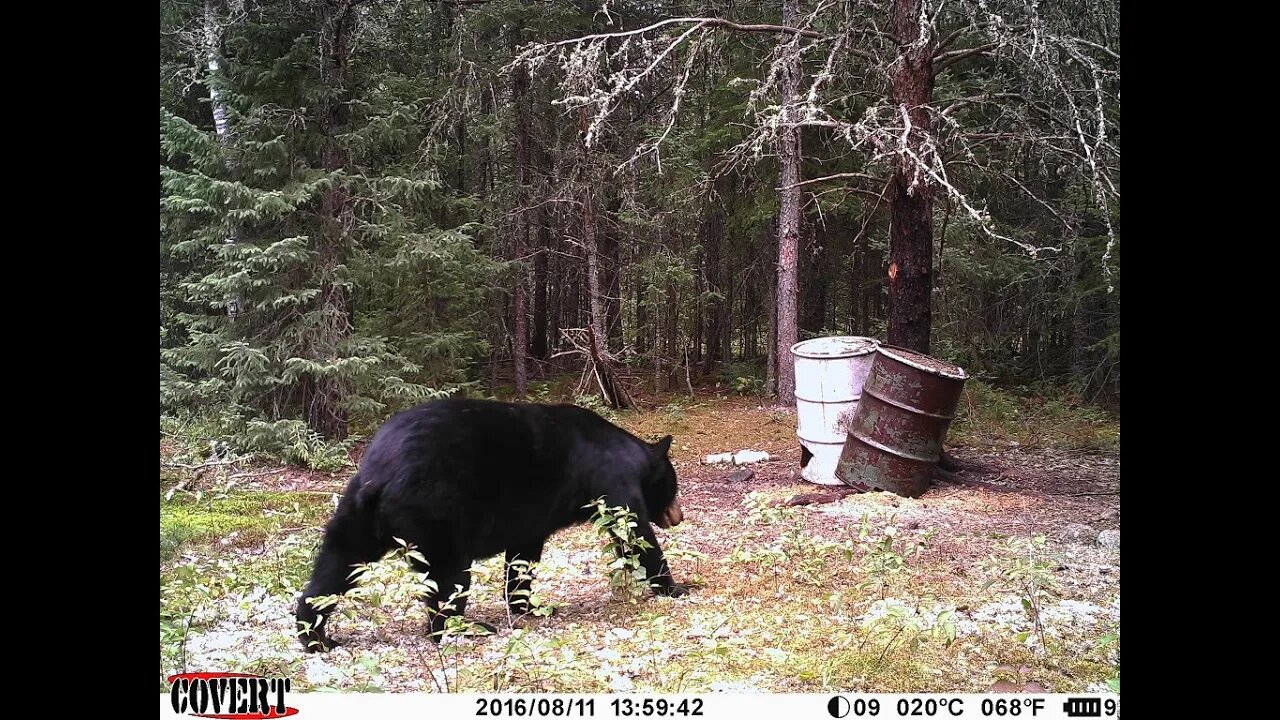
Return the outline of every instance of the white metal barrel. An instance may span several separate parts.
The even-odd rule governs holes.
[[[801,443],[812,455],[802,472],[804,480],[823,485],[841,485],[841,481],[835,477],[835,470],[846,439],[848,422],[856,409],[878,345],[874,337],[838,336],[811,339],[797,343],[790,348],[795,362],[797,417],[797,434]]]

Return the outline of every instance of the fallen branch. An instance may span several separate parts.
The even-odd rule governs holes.
[[[231,465],[240,463],[245,461],[242,459],[229,459],[225,460],[208,461],[200,464],[190,464],[174,462],[163,462],[161,466],[180,468],[190,470],[204,470],[216,466]]]
[[[860,492],[853,488],[845,488],[819,493],[807,493],[796,495],[785,501],[781,501],[774,504],[775,507],[788,506],[804,506],[814,504],[823,504],[838,501],[848,496]]]

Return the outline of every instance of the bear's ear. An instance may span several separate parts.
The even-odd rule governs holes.
[[[667,456],[673,441],[673,436],[667,435],[656,443],[654,443],[653,447],[659,456],[662,457]]]

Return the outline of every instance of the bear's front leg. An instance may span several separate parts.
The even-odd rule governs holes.
[[[679,597],[688,593],[688,586],[675,582],[659,543],[650,523],[645,518],[640,518],[638,525],[641,535],[651,547],[642,550],[641,561],[646,570],[650,586],[655,594],[674,597]]]
[[[532,611],[531,596],[531,585],[533,574],[533,565],[540,561],[544,543],[537,543],[507,550],[505,558],[506,568],[506,598],[511,615],[515,617],[527,614]]]

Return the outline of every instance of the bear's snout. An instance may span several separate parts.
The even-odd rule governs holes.
[[[670,506],[662,513],[659,524],[662,528],[674,527],[683,521],[684,516],[678,500],[673,500]]]

